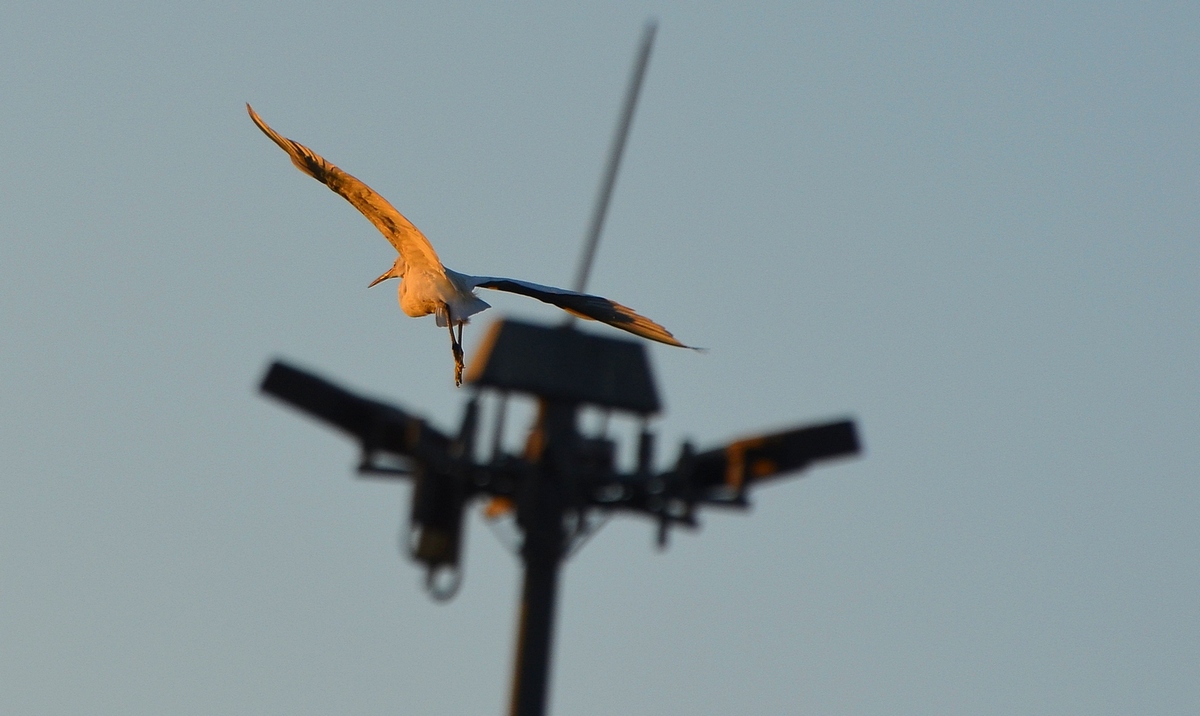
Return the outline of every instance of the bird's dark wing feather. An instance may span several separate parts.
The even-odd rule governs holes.
[[[472,277],[474,287],[505,291],[531,297],[556,306],[574,315],[591,320],[596,320],[645,338],[669,345],[688,348],[662,326],[627,307],[605,298],[509,278],[485,277]]]
[[[401,255],[407,266],[441,266],[440,260],[427,238],[384,198],[358,179],[340,169],[303,145],[280,135],[267,125],[247,103],[248,113],[259,129],[287,153],[296,167],[324,184],[347,200],[375,225]]]

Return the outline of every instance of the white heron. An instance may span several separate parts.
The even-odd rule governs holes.
[[[462,328],[471,316],[488,308],[489,304],[475,295],[474,288],[488,288],[528,296],[556,306],[581,318],[596,320],[645,338],[669,345],[687,348],[662,326],[625,306],[601,297],[509,278],[473,276],[452,271],[442,264],[428,239],[384,198],[358,179],[343,171],[308,148],[275,132],[247,105],[249,115],[259,129],[287,153],[296,167],[324,184],[350,202],[386,237],[399,254],[391,268],[373,281],[370,287],[391,278],[399,278],[398,301],[404,313],[413,318],[434,314],[438,327],[448,327],[455,364],[455,383],[460,386],[463,367]]]

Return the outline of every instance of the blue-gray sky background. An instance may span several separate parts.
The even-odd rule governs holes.
[[[279,355],[452,426],[461,407],[444,331],[399,313],[393,287],[365,289],[391,262],[390,247],[350,205],[295,169],[245,116],[248,101],[273,125],[373,185],[428,234],[447,264],[459,270],[569,284],[642,22],[659,17],[658,39],[590,288],[649,314],[707,354],[651,348],[668,411],[657,424],[667,461],[685,436],[707,445],[750,431],[851,414],[861,422],[867,456],[761,490],[751,514],[715,514],[656,554],[649,523],[615,519],[565,569],[551,699],[558,714],[1061,714],[1193,713],[1200,705],[1200,242],[1200,7],[1193,3],[1027,3],[996,10],[949,3],[712,3],[438,4],[92,3],[6,2],[0,14],[0,712],[19,714],[501,714],[508,696],[518,565],[475,516],[469,526],[464,590],[449,606],[430,603],[396,545],[409,489],[351,477],[357,453],[348,441],[255,393],[265,363]],[[467,331],[468,356],[491,318],[558,319],[527,298],[499,296]]]

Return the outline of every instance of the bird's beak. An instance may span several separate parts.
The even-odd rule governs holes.
[[[386,280],[394,277],[391,268],[389,271],[384,273],[369,284],[368,288],[373,287],[378,284]]]

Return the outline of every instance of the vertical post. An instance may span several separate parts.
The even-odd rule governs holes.
[[[546,709],[559,563],[557,560],[530,560],[526,559],[515,670],[510,716],[544,716]]]
[[[558,577],[565,541],[563,523],[565,483],[571,470],[576,438],[575,405],[542,399],[538,422],[529,440],[526,457],[537,464],[537,471],[524,486],[518,505],[517,519],[524,532],[522,555],[525,568],[509,716],[544,716],[546,710]]]

